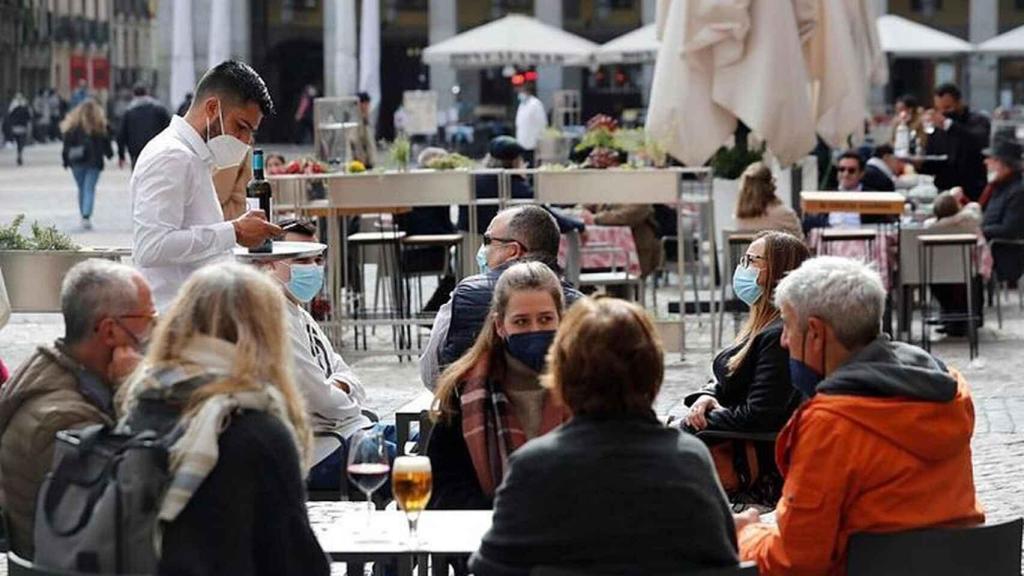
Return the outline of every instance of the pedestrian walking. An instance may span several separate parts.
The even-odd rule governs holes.
[[[43,143],[47,142],[50,137],[50,129],[51,115],[49,107],[49,99],[44,88],[39,90],[33,100],[33,112],[34,116],[33,139],[38,142]]]
[[[83,79],[79,79],[76,90],[75,89],[71,96],[70,105],[73,109],[90,97],[87,80]]]
[[[31,112],[27,101],[21,93],[16,93],[9,106],[5,120],[4,131],[7,136],[16,143],[17,155],[17,166],[23,165],[23,151],[28,134],[31,121]]]
[[[317,96],[317,90],[315,86],[311,85],[307,85],[302,93],[294,118],[296,125],[296,138],[295,142],[298,144],[306,144],[313,141],[313,115],[314,101]]]
[[[119,166],[123,168],[126,151],[130,157],[133,169],[145,145],[168,126],[171,118],[170,114],[160,101],[149,95],[146,86],[139,84],[133,88],[133,98],[121,120],[117,138]]]
[[[50,115],[51,119],[50,124],[50,140],[58,140],[60,137],[59,127],[60,123],[63,118],[63,112],[66,107],[66,103],[61,98],[54,88],[50,87],[47,91],[47,98],[49,103]]]
[[[101,106],[91,98],[84,101],[70,112],[61,124],[64,143],[62,153],[63,166],[72,170],[78,189],[79,205],[83,229],[92,230],[91,218],[94,204],[96,186],[100,174],[104,166],[104,159],[112,158],[113,154],[106,116]]]

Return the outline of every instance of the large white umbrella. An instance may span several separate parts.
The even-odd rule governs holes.
[[[999,54],[1006,55],[1017,55],[1024,54],[1024,26],[1021,26],[983,42],[976,47],[978,52]]]
[[[651,23],[620,36],[600,46],[595,52],[593,57],[596,62],[602,64],[627,63],[640,63],[653,62],[656,58],[660,43],[657,38],[657,23]]]
[[[446,65],[457,67],[484,67],[510,65],[520,65],[524,66],[553,64],[574,65],[584,65],[591,54],[598,48],[597,44],[531,17],[515,14],[510,15],[477,27],[432,45],[423,51],[422,59],[424,63]]]
[[[881,49],[885,52],[904,57],[922,57],[926,58],[971,52],[974,48],[970,43],[955,36],[918,23],[896,15],[882,15],[877,20],[877,28]]]

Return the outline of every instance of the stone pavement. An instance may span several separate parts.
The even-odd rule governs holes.
[[[1024,515],[1024,374],[1024,316],[1012,296],[1004,305],[1005,321],[1003,329],[997,331],[993,313],[982,330],[981,358],[969,363],[965,340],[940,340],[933,345],[933,352],[949,364],[963,371],[973,389],[977,419],[973,443],[976,485],[991,520],[1001,520]],[[26,167],[15,169],[13,150],[0,150],[0,222],[6,222],[19,212],[46,224],[52,223],[73,235],[78,242],[89,245],[129,246],[131,221],[127,189],[128,171],[109,167],[100,178],[93,232],[79,229],[74,183],[69,173],[60,170],[59,151],[54,145],[29,147]],[[371,406],[386,419],[391,419],[396,409],[421,391],[416,363],[400,362],[393,356],[359,358],[352,364],[368,386]],[[682,362],[676,354],[667,358],[666,380],[656,405],[661,416],[677,413],[681,398],[705,382],[711,357],[707,327],[690,320],[688,338],[691,348]],[[0,333],[0,355],[12,368],[22,361],[37,344],[51,341],[62,333],[62,321],[58,314],[14,315],[11,324]],[[384,336],[389,330],[380,330],[372,346],[385,349],[389,345]],[[731,334],[731,324],[726,324],[726,338]]]

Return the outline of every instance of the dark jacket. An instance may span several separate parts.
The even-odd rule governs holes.
[[[713,360],[713,370],[716,381],[709,384],[703,389],[686,397],[685,404],[690,407],[701,395],[713,395],[723,408],[707,412],[708,430],[744,432],[779,432],[800,403],[801,395],[791,384],[789,372],[789,355],[780,342],[783,326],[781,320],[777,320],[753,336],[752,345],[745,358],[732,375],[728,373],[727,363],[742,347],[742,343],[722,350]]]
[[[953,121],[948,130],[943,130],[941,126],[937,126],[935,132],[927,137],[926,155],[947,155],[948,159],[944,161],[925,162],[920,169],[922,173],[935,175],[935,186],[941,190],[946,190],[958,185],[963,187],[966,195],[974,202],[978,199],[986,184],[986,169],[983,161],[982,150],[989,145],[990,131],[990,122],[987,117],[972,112],[966,106],[962,113],[949,116]]]
[[[170,575],[326,575],[330,573],[328,562],[309,523],[305,504],[306,495],[294,441],[290,433],[276,417],[260,411],[242,411],[233,415],[227,427],[219,436],[217,462],[177,518],[164,528],[159,575]],[[183,406],[141,398],[135,410],[128,418],[128,425],[134,430],[153,429],[164,435],[176,424]]]
[[[460,358],[474,343],[482,328],[490,308],[495,285],[502,272],[515,262],[510,262],[485,274],[479,274],[465,278],[457,284],[451,295],[451,319],[446,339],[441,352],[441,365],[445,366]],[[562,287],[566,307],[570,306],[583,295],[563,279]]]
[[[142,150],[149,141],[166,128],[169,124],[171,116],[167,109],[156,99],[147,96],[135,98],[124,113],[117,136],[118,152],[119,160],[124,160],[126,150],[130,156],[133,167]]]
[[[996,239],[1015,240],[1024,238],[1024,187],[1020,175],[995,187],[983,213],[982,230],[985,237],[990,243]],[[1024,247],[1008,245],[1001,245],[997,243],[991,246],[994,268],[998,279],[1008,281],[1017,280],[1024,272]]]
[[[870,165],[866,165],[862,179],[863,190],[866,190],[891,192],[895,190],[895,184],[889,176],[877,167]]]
[[[531,441],[510,456],[506,477],[495,497],[493,524],[470,561],[470,571],[480,576],[528,575],[534,566],[556,566],[589,572],[588,567],[599,567],[604,571],[625,567],[638,574],[659,571],[680,572],[699,568],[734,565],[738,562],[735,531],[731,511],[716,476],[709,452],[699,441],[679,431],[663,427],[652,414],[645,416],[578,416],[544,436]]]
[[[477,199],[498,199],[498,180],[497,175],[475,175],[475,191]],[[547,206],[543,206],[555,219],[559,227],[560,232],[564,234],[572,230],[583,231],[585,227],[581,220],[567,216]],[[524,177],[514,174],[511,178],[511,198],[516,199],[530,199],[534,197],[533,191],[529,183]],[[477,233],[481,235],[485,233],[490,222],[498,212],[498,207],[494,205],[477,206]],[[457,228],[462,231],[469,231],[469,223],[468,208],[460,205]]]
[[[71,129],[63,138],[62,159],[63,167],[81,167],[102,170],[104,166],[104,158],[109,159],[114,156],[109,133],[91,135],[86,133],[80,128]],[[76,155],[81,151],[80,159],[76,159]]]

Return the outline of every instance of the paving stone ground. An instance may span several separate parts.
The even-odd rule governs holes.
[[[992,521],[1024,516],[1024,338],[1024,317],[1014,295],[1004,303],[1004,327],[997,330],[994,314],[990,313],[982,330],[981,357],[970,362],[965,340],[940,340],[932,346],[935,354],[965,374],[975,396],[976,426],[973,447],[975,482],[981,499]],[[131,221],[127,189],[128,171],[107,169],[100,179],[93,232],[79,229],[73,178],[59,167],[59,151],[54,145],[29,147],[26,167],[15,169],[13,151],[0,148],[0,224],[9,221],[18,212],[71,233],[80,243],[97,246],[129,246]],[[394,356],[355,359],[353,365],[370,388],[370,405],[386,419],[391,419],[396,409],[422,391],[415,363],[401,362]],[[691,347],[682,361],[674,354],[667,358],[666,380],[656,405],[660,416],[677,412],[682,397],[705,382],[711,357],[708,327],[691,320],[687,338]],[[16,315],[0,335],[0,357],[14,368],[39,344],[51,341],[62,333],[62,320],[58,314]],[[390,345],[381,329],[370,347],[385,349]],[[661,303],[668,301],[668,291],[658,297]],[[0,561],[0,576],[6,571]],[[731,324],[725,329],[728,337]]]

